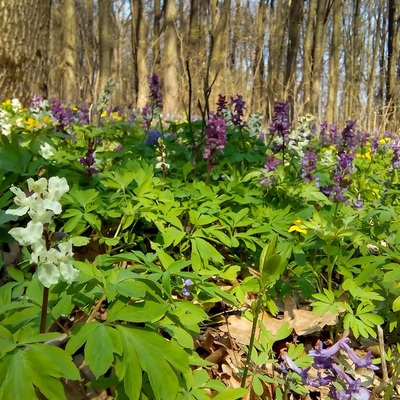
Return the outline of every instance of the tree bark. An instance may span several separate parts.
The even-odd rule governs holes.
[[[265,74],[264,51],[265,32],[266,22],[266,4],[265,0],[260,0],[259,2],[257,16],[257,34],[255,46],[255,53],[253,61],[253,65],[252,69],[253,75],[252,98],[251,103],[253,111],[261,111],[263,108],[263,94]]]
[[[176,30],[177,10],[175,0],[165,0],[165,35],[163,59],[164,75],[163,83],[164,85],[164,109],[165,113],[176,114],[179,108],[179,64],[178,39]]]
[[[99,0],[98,6],[99,6],[98,16],[99,26],[99,75],[97,85],[97,97],[105,87],[106,82],[112,75],[112,69],[113,47],[112,43],[113,37],[113,30],[112,7],[112,0]]]
[[[339,68],[340,48],[341,26],[341,0],[334,0],[333,5],[333,28],[330,48],[329,71],[329,76],[328,99],[326,113],[326,120],[331,123],[335,123],[338,122],[338,112],[337,105],[339,81]]]
[[[28,105],[33,95],[47,96],[48,88],[48,53],[51,4],[51,0],[0,0],[0,86],[0,95],[2,99],[13,98],[18,98],[24,105]]]
[[[62,29],[63,31],[63,55],[62,78],[62,87],[61,98],[68,102],[78,101],[78,83],[76,71],[77,71],[77,25],[75,5],[75,0],[64,0],[63,5]]]
[[[142,109],[148,100],[149,91],[148,80],[149,76],[147,64],[147,51],[146,28],[144,12],[144,5],[142,0],[131,0],[132,26],[132,48],[134,68],[135,94],[136,109]]]

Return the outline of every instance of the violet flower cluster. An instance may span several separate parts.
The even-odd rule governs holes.
[[[400,139],[396,139],[391,142],[392,156],[391,162],[392,164],[392,168],[395,169],[400,169]]]
[[[207,160],[209,170],[213,170],[213,161],[218,150],[222,154],[227,143],[227,135],[226,133],[227,129],[225,120],[223,115],[219,114],[211,114],[211,118],[207,122],[205,134],[205,142],[206,142],[203,153],[203,158]]]
[[[152,121],[157,117],[161,111],[163,106],[162,101],[161,86],[159,78],[157,74],[153,73],[150,78],[149,81],[150,94],[149,95],[149,102],[143,107],[142,111],[143,123],[143,127],[146,131],[150,129]]]
[[[350,340],[349,338],[343,338],[329,348],[324,349],[320,341],[318,348],[308,353],[314,357],[313,366],[317,371],[317,377],[308,377],[309,368],[303,369],[299,368],[291,358],[287,355],[281,356],[288,368],[300,375],[304,384],[316,388],[329,385],[331,400],[369,400],[370,396],[369,390],[361,386],[361,380],[354,378],[341,369],[335,361],[335,356],[342,350],[346,353],[350,360],[354,363],[355,367],[363,367],[372,370],[380,369],[372,364],[371,352],[368,352],[365,358],[360,358],[348,344]],[[339,382],[344,389],[337,389],[333,382]]]
[[[274,109],[274,114],[272,120],[270,124],[270,133],[274,140],[273,145],[276,153],[285,149],[288,138],[290,131],[291,126],[289,116],[289,106],[287,102],[276,102]]]
[[[242,95],[237,95],[236,98],[231,97],[231,105],[234,105],[234,111],[232,114],[232,124],[240,129],[244,129],[245,123],[243,120],[244,112],[246,103],[243,99]]]
[[[264,172],[265,174],[262,181],[261,180],[261,184],[269,188],[271,188],[275,182],[276,178],[273,174],[273,173],[276,169],[278,165],[282,163],[282,160],[275,157],[275,155],[274,155],[269,154],[266,156],[267,160],[264,166]]]
[[[302,179],[307,183],[314,181],[317,181],[317,177],[313,174],[317,167],[318,156],[314,152],[311,147],[307,147],[306,151],[301,161],[302,174],[301,175]]]

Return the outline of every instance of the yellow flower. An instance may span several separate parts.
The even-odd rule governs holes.
[[[28,130],[32,130],[36,128],[41,126],[40,122],[30,117],[25,121],[26,127]]]
[[[50,124],[52,123],[52,119],[48,116],[44,116],[43,118],[43,122],[46,124]]]
[[[300,226],[302,223],[303,222],[299,219],[294,222],[294,223],[288,230],[289,233],[294,232],[298,232],[304,234],[304,235],[307,234],[307,230],[300,227]]]
[[[1,105],[5,107],[10,106],[11,104],[11,99],[6,99],[8,100],[3,101]]]
[[[110,118],[112,118],[114,120],[118,121],[122,119],[118,112],[113,112],[110,114]]]

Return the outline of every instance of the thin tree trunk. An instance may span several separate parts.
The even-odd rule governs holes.
[[[75,4],[75,0],[64,0],[63,5],[62,21],[63,39],[63,57],[62,80],[62,89],[61,96],[63,100],[70,102],[77,101],[78,99],[78,81],[76,72],[77,70],[77,25]]]
[[[142,109],[148,100],[149,91],[148,82],[149,74],[147,65],[147,46],[146,33],[147,29],[145,24],[144,5],[142,0],[131,0],[132,26],[132,46],[135,89],[135,103],[137,109]]]
[[[112,0],[99,0],[99,76],[97,84],[97,97],[104,88],[107,80],[112,76],[112,66],[113,44],[113,31],[112,8]]]
[[[331,123],[338,122],[338,111],[337,107],[339,80],[339,68],[340,48],[341,26],[341,0],[334,0],[333,5],[333,27],[330,50],[329,69],[329,76],[328,99],[326,113],[326,120]]]
[[[257,34],[255,48],[255,54],[253,62],[253,76],[252,99],[251,103],[253,111],[260,111],[263,106],[263,95],[265,67],[264,60],[264,45],[265,37],[266,15],[266,4],[265,0],[260,0],[259,3],[257,17]]]
[[[167,113],[174,114],[178,112],[179,106],[179,73],[178,69],[179,63],[178,40],[176,29],[177,15],[177,9],[175,0],[166,0],[165,5],[165,33],[164,50],[162,63],[164,68],[164,111]]]

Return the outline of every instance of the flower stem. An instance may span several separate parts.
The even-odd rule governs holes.
[[[258,297],[256,306],[253,315],[252,327],[251,332],[249,347],[248,349],[246,361],[241,382],[241,387],[244,388],[246,383],[246,379],[248,374],[251,358],[256,332],[261,303],[261,299],[259,298]]]
[[[43,293],[42,308],[41,313],[40,332],[41,333],[45,333],[46,329],[47,310],[48,306],[49,288],[45,287],[44,286]]]

